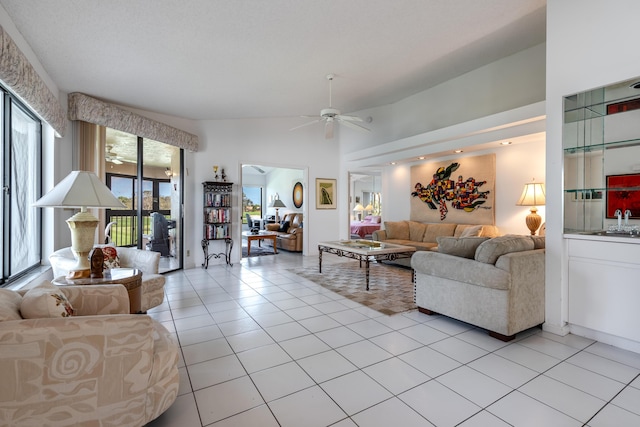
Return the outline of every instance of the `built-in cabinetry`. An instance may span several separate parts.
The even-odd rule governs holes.
[[[203,182],[203,238],[201,242],[204,255],[204,261],[202,266],[206,269],[211,258],[219,258],[224,257],[227,264],[231,265],[230,257],[233,241],[231,237],[232,227],[232,192],[233,184],[225,182],[208,182]],[[210,241],[224,241],[224,252],[214,253],[209,253],[209,247]]]
[[[564,102],[564,121],[563,138],[564,160],[564,233],[607,234],[637,237],[639,231],[636,219],[640,219],[640,90],[630,86],[640,80],[634,80],[565,97]]]
[[[568,262],[568,321],[572,332],[640,352],[640,315],[636,305],[640,299],[640,245],[639,226],[640,212],[640,89],[635,88],[639,78],[565,97],[564,104],[563,148],[564,152],[564,235],[567,244]]]

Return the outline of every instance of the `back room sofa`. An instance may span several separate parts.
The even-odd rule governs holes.
[[[373,232],[373,240],[402,245],[415,247],[417,251],[426,251],[433,250],[438,247],[437,237],[495,237],[499,235],[498,227],[491,225],[477,225],[446,223],[425,223],[408,220],[403,221],[384,221],[384,229]],[[390,262],[408,267],[411,267],[411,258],[406,258],[388,262]]]

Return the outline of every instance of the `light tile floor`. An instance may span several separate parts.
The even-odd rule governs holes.
[[[275,256],[247,258],[231,267],[215,265],[167,274],[166,302],[148,313],[172,331],[181,347],[179,396],[168,411],[148,425],[153,427],[246,426],[467,426],[640,426],[640,355],[572,335],[561,337],[535,329],[519,334],[516,340],[507,344],[489,337],[484,331],[442,316],[428,316],[415,311],[388,317],[344,298],[286,270],[301,265],[317,266],[317,259],[283,252]],[[323,262],[326,266],[345,259],[326,256]]]

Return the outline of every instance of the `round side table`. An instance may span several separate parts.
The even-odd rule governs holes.
[[[127,289],[129,297],[130,307],[130,313],[134,314],[141,313],[141,295],[142,273],[140,270],[131,268],[116,268],[104,271],[104,277],[100,278],[91,278],[69,279],[63,276],[54,279],[53,283],[57,285],[87,285],[110,284],[121,284]]]

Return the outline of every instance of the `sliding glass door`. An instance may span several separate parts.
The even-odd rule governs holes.
[[[105,216],[105,241],[111,242],[117,246],[130,246],[161,253],[160,271],[164,272],[182,268],[182,185],[181,180],[182,150],[174,146],[112,129],[105,128],[104,163],[106,182],[113,192],[124,204],[125,208],[107,210]]]

